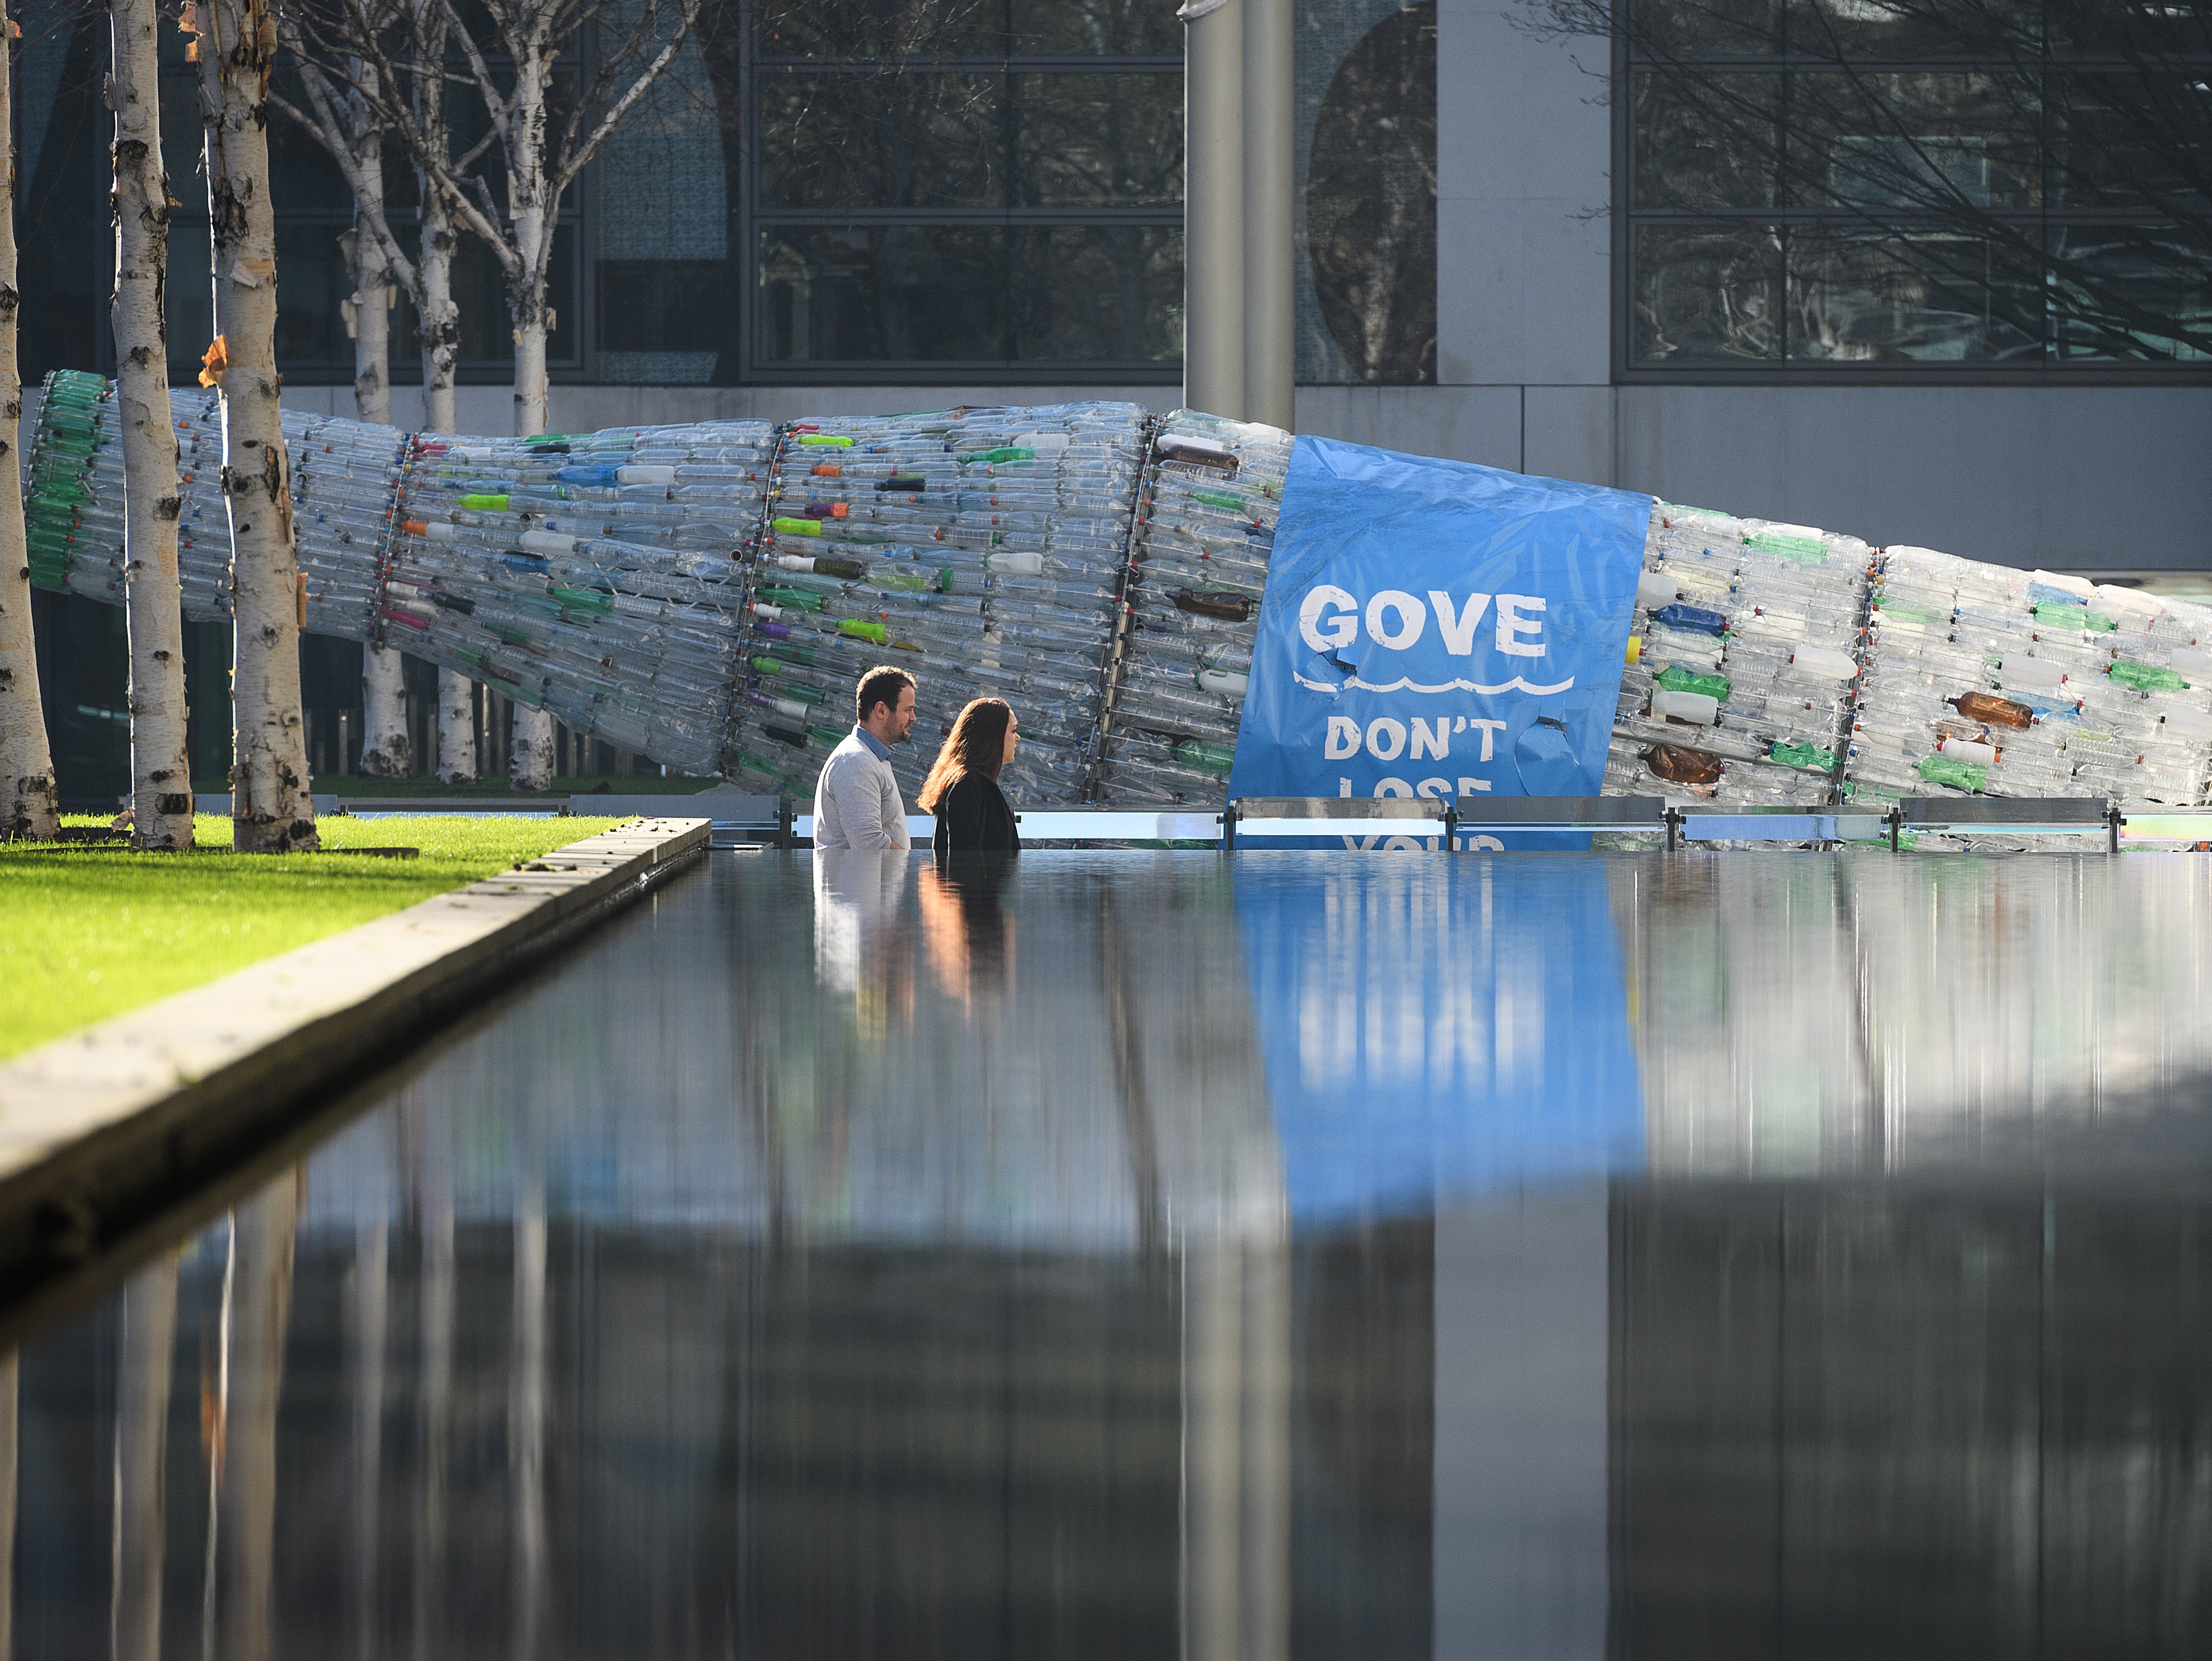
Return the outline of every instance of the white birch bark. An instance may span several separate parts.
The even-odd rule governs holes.
[[[234,848],[240,852],[307,851],[319,847],[309,782],[301,697],[299,637],[306,599],[295,545],[288,450],[282,429],[278,376],[273,356],[276,289],[275,224],[269,190],[266,96],[277,40],[270,0],[200,0],[194,13],[212,233],[215,317],[221,358],[209,371],[221,390],[226,443],[221,486],[231,522],[233,556],[234,760],[232,773]]]
[[[14,207],[15,160],[10,77],[0,74],[0,143],[7,144],[6,197],[0,211],[0,841],[16,837],[52,837],[58,829],[58,797],[37,674],[27,549],[17,445],[22,402],[17,348],[18,311]],[[0,0],[0,47],[12,30],[7,0]]]
[[[416,304],[422,359],[422,426],[429,433],[451,434],[457,430],[456,392],[459,332],[458,306],[453,295],[451,279],[459,237],[434,169],[418,161],[416,171],[421,210]],[[425,66],[443,64],[447,37],[441,0],[413,0],[416,70],[411,106],[422,144],[442,164],[450,153],[449,133],[442,102],[443,82],[428,73]],[[447,669],[440,671],[437,775],[446,783],[473,782],[477,776],[474,687],[469,678]]]
[[[552,75],[542,29],[508,31],[524,49],[515,62],[506,167],[513,258],[507,266],[507,296],[514,344],[514,429],[516,437],[534,435],[550,429],[550,386],[547,370],[549,319],[545,300],[557,201],[549,198],[545,131]],[[517,703],[512,714],[510,788],[538,793],[550,788],[553,778],[554,721],[549,712]]]
[[[391,425],[389,290],[394,278],[380,239],[357,229],[352,240],[355,289],[352,298],[356,324],[356,390],[357,414],[363,423]],[[397,647],[370,642],[364,648],[362,773],[370,776],[406,777],[414,771],[411,736],[407,721],[402,654]],[[356,195],[372,197],[358,209],[361,218],[382,217],[383,173],[380,154],[385,129],[362,113],[356,124],[357,167],[353,170]],[[351,100],[357,108],[362,101],[357,92]]]
[[[474,782],[477,776],[474,684],[468,677],[441,668],[439,676],[437,739],[439,781],[452,784]]]
[[[364,776],[404,779],[413,773],[413,745],[407,721],[402,654],[398,648],[369,642],[364,645],[362,680],[365,737],[359,765]]]
[[[165,298],[170,209],[161,142],[155,0],[110,0],[112,73],[107,94],[114,116],[113,179],[118,241],[112,313],[125,483],[124,564],[130,661],[129,691],[134,846],[188,850],[194,843],[178,555],[179,502],[177,435],[170,413]]]

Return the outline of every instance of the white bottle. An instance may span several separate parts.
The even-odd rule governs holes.
[[[2000,664],[1999,675],[2003,684],[2009,687],[2056,689],[2067,678],[2063,670],[2056,664],[2033,657],[2014,656],[2008,653]]]
[[[1691,692],[1673,691],[1657,687],[1652,693],[1650,709],[1652,718],[1700,726],[1714,724],[1718,719],[1719,702],[1711,696]]]
[[[1833,681],[1846,681],[1858,675],[1860,666],[1850,654],[1832,648],[1801,645],[1791,654],[1790,664],[1791,672],[1800,678]]]

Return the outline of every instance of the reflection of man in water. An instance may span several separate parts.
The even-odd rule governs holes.
[[[903,803],[890,762],[891,745],[906,740],[915,717],[916,695],[915,678],[902,669],[884,666],[870,670],[860,681],[855,697],[857,723],[852,733],[831,752],[820,774],[816,797],[814,843],[817,849],[905,849],[910,846]]]
[[[893,952],[909,953],[910,943],[895,939],[902,892],[908,866],[904,849],[877,849],[841,847],[817,852],[813,860],[815,883],[815,942],[818,979],[824,989],[848,995],[883,981]]]

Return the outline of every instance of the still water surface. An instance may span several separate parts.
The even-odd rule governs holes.
[[[1042,854],[945,879],[925,859],[723,855],[382,1080],[369,1107],[305,1159],[21,1351],[14,1652],[27,1657],[1434,1658],[2202,1655],[2212,1623],[2212,861],[2180,856],[1898,857],[1850,854],[1395,857]]]

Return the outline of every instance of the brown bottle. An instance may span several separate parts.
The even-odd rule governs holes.
[[[1662,780],[1683,784],[1706,785],[1718,783],[1723,773],[1722,757],[1688,747],[1661,744],[1645,752],[1644,759],[1650,772]]]
[[[1990,725],[2026,730],[2033,725],[2033,711],[2025,705],[1984,692],[1972,691],[1948,701],[1967,720]]]
[[[1220,620],[1242,623],[1250,618],[1251,603],[1246,596],[1235,594],[1182,590],[1174,592],[1170,598],[1176,607],[1190,614]]]

